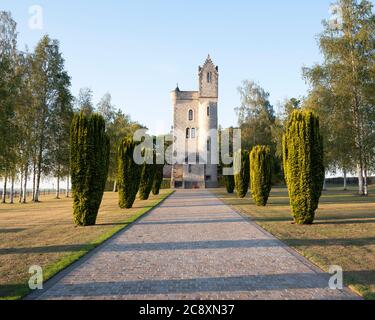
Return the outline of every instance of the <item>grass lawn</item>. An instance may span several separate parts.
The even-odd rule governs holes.
[[[118,193],[105,193],[98,217],[96,226],[88,227],[77,227],[73,225],[72,208],[72,199],[65,199],[57,200],[50,196],[44,196],[41,203],[15,204],[0,204],[0,299],[19,299],[29,292],[28,285],[28,280],[31,275],[28,271],[30,266],[39,264],[43,269],[43,275],[46,280],[76,260],[125,227],[166,198],[173,191],[169,190],[161,190],[161,194],[157,196],[151,195],[150,199],[146,201],[137,200],[132,209],[126,210],[118,209]]]
[[[342,188],[332,187],[322,196],[314,225],[310,226],[291,225],[292,219],[289,206],[287,190],[280,188],[273,189],[268,206],[263,208],[255,206],[249,193],[245,199],[237,199],[235,195],[228,195],[224,189],[213,190],[224,202],[230,205],[235,209],[250,217],[263,228],[296,250],[322,269],[327,272],[330,265],[338,265],[343,268],[345,284],[349,286],[367,299],[375,299],[375,187],[370,188],[370,196],[366,198],[355,195],[355,187],[348,191],[342,191]]]

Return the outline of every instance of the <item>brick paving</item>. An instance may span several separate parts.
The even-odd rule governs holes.
[[[206,190],[178,191],[143,218],[46,283],[44,290],[31,294],[28,299],[181,299],[336,299],[354,299],[359,298],[347,289],[341,291],[328,289],[329,277],[291,249],[252,222],[243,217]]]

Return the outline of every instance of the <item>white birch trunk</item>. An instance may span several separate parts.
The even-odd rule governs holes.
[[[32,201],[36,200],[35,199],[35,193],[36,177],[36,164],[34,161],[33,166],[33,179],[32,194]]]
[[[4,179],[3,188],[2,199],[2,203],[6,203],[6,199],[7,185],[7,176],[5,176]]]
[[[28,165],[25,166],[24,178],[23,195],[22,203],[26,203],[27,201],[27,186],[28,170]]]
[[[15,181],[14,177],[14,175],[11,179],[11,183],[10,196],[10,203],[13,204],[14,204],[14,179]]]
[[[359,195],[364,195],[364,183],[362,165],[360,163],[357,165],[358,179],[358,191]]]
[[[58,175],[56,183],[56,199],[60,199],[60,178]]]
[[[23,189],[23,173],[21,169],[20,185],[20,190],[19,199],[19,203],[22,203]]]
[[[66,187],[66,198],[69,198],[70,194],[69,196],[69,181],[70,177],[68,174],[67,178],[66,182],[67,180]]]
[[[367,175],[367,169],[365,165],[364,170],[364,195],[367,196],[368,196],[368,190]]]

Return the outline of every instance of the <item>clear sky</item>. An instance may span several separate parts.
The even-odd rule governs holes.
[[[0,10],[10,10],[18,24],[20,49],[28,45],[31,50],[45,33],[60,41],[67,69],[72,79],[72,91],[75,96],[81,87],[89,87],[93,90],[95,103],[107,92],[111,93],[115,105],[121,108],[134,119],[145,125],[155,134],[168,132],[172,123],[172,108],[169,94],[179,82],[180,90],[197,90],[197,79],[198,65],[202,64],[209,53],[219,67],[220,77],[219,123],[225,128],[236,124],[235,108],[239,103],[238,87],[243,79],[254,79],[271,94],[271,101],[275,106],[286,97],[299,97],[306,93],[307,87],[301,75],[301,69],[321,60],[316,37],[322,30],[321,21],[330,17],[329,8],[331,0],[275,0],[263,1],[245,0],[241,1],[207,0],[172,1],[140,0],[135,1],[111,0],[102,1],[76,0],[0,0]],[[43,30],[33,30],[29,28],[29,9],[30,5],[40,5],[43,9]]]

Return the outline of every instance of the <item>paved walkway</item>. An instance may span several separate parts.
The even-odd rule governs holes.
[[[40,299],[349,299],[357,297],[348,291],[337,291],[328,289],[328,277],[300,256],[253,223],[245,219],[207,191],[178,191],[145,217],[45,284],[45,290],[28,297]]]

